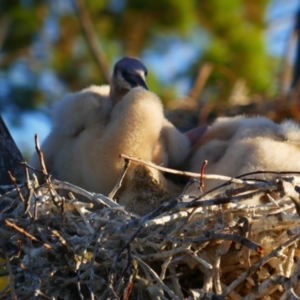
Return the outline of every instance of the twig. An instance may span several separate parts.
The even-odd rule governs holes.
[[[92,234],[96,233],[95,232],[95,231],[88,221],[84,214],[83,210],[85,209],[77,203],[75,202],[73,202],[73,204],[77,211],[80,215],[83,221],[87,228],[90,232]],[[70,200],[71,199],[76,199],[72,193],[69,193]]]
[[[49,188],[50,194],[51,194],[53,203],[57,206],[57,204],[55,201],[55,196],[57,196],[57,193],[55,192],[51,183],[51,180],[46,168],[46,167],[43,154],[40,147],[38,136],[36,133],[34,137],[35,139],[35,146],[39,159],[41,166],[41,170],[47,184]]]
[[[191,172],[180,171],[172,169],[159,166],[151,162],[145,161],[141,159],[130,156],[123,154],[119,155],[123,158],[125,158],[136,162],[153,168],[161,171],[173,174],[176,174],[190,177],[194,177],[199,178],[200,174]],[[203,178],[208,179],[224,180],[224,181],[238,184],[253,183],[243,180],[239,179],[221,175],[205,174],[204,173]]]
[[[137,218],[124,225],[118,227],[113,230],[113,233],[116,233],[121,232],[130,228],[132,228],[142,224],[151,219],[156,217],[162,213],[170,210],[174,208],[177,203],[178,203],[179,199],[170,199],[172,200],[163,203],[156,209],[151,212],[143,217]]]
[[[157,225],[165,225],[172,221],[176,221],[177,219],[181,219],[189,216],[189,213],[186,211],[183,211],[172,214],[169,214],[165,216],[159,217],[155,219],[146,221],[145,222],[143,225],[144,228]]]
[[[300,217],[300,204],[299,195],[296,191],[294,187],[291,183],[281,179],[279,180],[278,181],[278,185],[287,196],[290,197],[294,204],[297,212]]]
[[[213,68],[212,64],[208,63],[206,63],[200,67],[198,72],[197,77],[192,88],[189,93],[189,98],[193,99],[195,103],[195,101],[199,96],[205,84],[211,73]]]
[[[208,161],[206,160],[205,160],[202,165],[200,173],[200,186],[203,190],[204,186],[204,175],[205,169],[207,165]]]
[[[185,243],[179,247],[175,248],[170,249],[172,250],[163,251],[155,253],[143,255],[138,256],[141,258],[141,259],[153,261],[158,260],[164,260],[164,261],[170,257],[182,252],[190,248],[190,244],[189,243]],[[168,239],[175,244],[177,244],[178,240],[174,239]]]
[[[190,208],[194,208],[224,204],[236,201],[242,201],[248,199],[261,193],[262,192],[258,191],[243,195],[230,198],[226,198],[202,200],[200,201],[197,197],[194,201],[188,202],[181,202],[180,199],[175,198],[163,203],[156,209],[146,215],[114,229],[113,233],[121,232],[122,231],[145,223],[150,220],[167,211],[170,212],[172,209],[177,210],[181,210]],[[146,224],[149,226],[149,223]]]
[[[122,173],[119,178],[116,184],[110,193],[109,192],[108,198],[113,199],[115,195],[120,188],[121,186],[127,171],[130,164],[130,161],[128,159],[124,159],[124,167]]]
[[[126,247],[127,249],[127,264],[123,271],[121,276],[121,280],[123,280],[126,270],[129,274],[129,278],[123,293],[124,295],[124,300],[129,300],[130,295],[132,292],[133,286],[133,282],[137,274],[137,263],[132,258],[130,243],[128,243]]]
[[[263,247],[258,244],[248,239],[238,235],[234,234],[229,234],[217,233],[210,231],[204,231],[206,232],[202,232],[199,236],[195,237],[181,237],[181,238],[169,236],[170,235],[157,235],[157,237],[164,239],[166,239],[172,242],[191,244],[192,243],[203,243],[208,241],[219,240],[224,240],[233,241],[238,243],[260,254],[263,252]]]
[[[175,293],[180,299],[184,299],[184,295],[183,295],[179,281],[178,275],[177,277],[175,269],[176,271],[175,265],[169,265],[169,270],[172,283],[173,287],[173,289]]]
[[[210,270],[213,269],[213,266],[209,263],[197,255],[193,253],[194,252],[189,249],[186,249],[185,251],[188,255],[192,257],[198,262],[204,266],[206,268]]]
[[[298,260],[295,267],[292,275],[290,279],[286,282],[285,286],[287,290],[289,290],[297,287],[299,283],[300,269],[300,261],[298,258]],[[298,249],[299,251],[299,247],[298,245]]]
[[[257,191],[248,193],[233,197],[225,197],[215,198],[204,200],[200,200],[201,196],[196,198],[195,200],[188,202],[178,202],[174,208],[181,210],[183,209],[194,208],[217,205],[223,204],[232,203],[236,201],[242,201],[253,198],[253,197],[264,194],[265,193],[259,190]]]
[[[53,180],[52,183],[52,187],[55,189],[62,189],[70,191],[76,194],[82,195],[83,196],[87,198],[90,202],[97,204],[101,204],[110,207],[114,207],[118,208],[123,209],[123,207],[114,201],[105,196],[101,194],[97,194],[89,192],[85,190],[70,183],[57,180]]]
[[[279,205],[274,198],[268,193],[266,194],[268,198],[268,200],[269,200],[279,208],[281,207]]]
[[[168,293],[168,294],[171,298],[172,299],[176,300],[180,300],[178,296],[173,293],[173,291],[171,291],[169,287],[164,284],[156,273],[141,259],[137,256],[136,255],[132,255],[133,258],[138,261],[139,265],[147,272],[153,277],[158,284],[164,291]]]
[[[220,272],[221,254],[219,250],[222,245],[222,243],[218,248],[215,255],[215,259],[213,269],[213,279],[215,290],[217,294],[221,294],[222,292],[222,288],[220,278],[221,275]]]
[[[48,173],[47,172],[46,165],[45,167],[44,157],[40,147],[38,136],[36,133],[34,137],[35,139],[35,146],[39,159],[41,166],[41,170],[44,176],[46,181],[49,185],[51,184]]]
[[[53,297],[50,297],[46,295],[39,290],[37,290],[36,293],[35,297],[36,296],[40,296],[44,298],[45,299],[49,300],[53,300]]]
[[[182,201],[188,201],[188,199],[193,199],[196,197],[192,197],[189,195],[188,194],[189,187],[193,185],[193,184],[197,185],[197,188],[200,189],[200,185],[199,180],[198,180],[194,178],[190,178],[188,183],[185,186],[182,192],[179,197],[180,199],[181,197]]]
[[[293,288],[287,288],[285,292],[280,299],[281,300],[300,300],[300,297],[296,295],[296,294]]]
[[[30,203],[33,195],[34,195],[34,191],[31,185],[31,182],[29,177],[29,173],[28,169],[24,163],[25,174],[26,176],[26,180],[25,185],[27,189],[27,196],[25,200],[24,207],[24,214],[29,213],[29,217],[30,215],[30,210],[29,212],[30,207]],[[37,211],[35,208],[34,220],[35,219],[36,221],[37,217]],[[35,203],[35,207],[36,209],[36,201]]]
[[[12,175],[10,171],[8,171],[8,173],[9,177],[13,184],[18,194],[21,201],[24,202],[25,202],[25,200],[22,194],[20,189],[17,184],[16,178]]]
[[[29,169],[35,172],[32,174],[34,175],[34,173],[41,173],[43,174],[42,170],[38,169],[35,168],[31,166],[26,162],[22,162],[21,164],[25,166],[24,167],[27,169]]]
[[[46,243],[43,243],[36,238],[34,236],[27,232],[22,228],[21,228],[15,224],[7,220],[4,220],[5,224],[10,227],[34,241],[41,243],[46,249],[52,249],[52,246]]]
[[[82,293],[81,288],[80,276],[78,276],[76,284],[78,294],[80,298],[80,300],[84,300],[84,297]],[[80,274],[78,273],[77,273],[78,275]]]
[[[166,272],[172,260],[173,256],[174,255],[170,255],[170,256],[166,258],[161,266],[161,271],[160,276],[159,276],[161,280],[164,280],[166,275]],[[172,244],[172,249],[173,249],[177,246],[176,242],[175,244]]]
[[[110,273],[109,276],[109,286],[108,284],[109,293],[111,294],[116,298],[114,299],[119,299],[119,298],[116,292],[113,287],[113,283],[114,277],[115,277],[113,273]],[[109,297],[113,299],[115,298]]]
[[[253,172],[245,173],[235,177],[236,180],[246,177],[250,175],[269,174],[281,176],[284,175],[290,175],[295,174],[300,175],[300,172],[296,171],[257,171]],[[232,183],[236,183],[234,182],[228,181],[204,193],[202,196],[203,197],[219,189],[227,186]],[[254,182],[268,183],[268,181],[260,179],[254,178],[251,179],[249,178],[243,182],[246,184],[252,184],[254,180]],[[213,178],[211,179],[215,179],[217,178]],[[218,179],[221,180],[223,179]]]
[[[245,272],[241,275],[228,286],[223,292],[221,296],[226,297],[231,290],[233,290],[242,282],[249,276],[262,266],[269,260],[273,257],[276,256],[282,256],[282,251],[298,240],[300,239],[300,234],[298,234],[276,248],[267,255],[262,258],[255,263]]]
[[[233,300],[242,300],[242,298],[238,293],[233,290],[228,294],[232,299]],[[226,285],[222,283],[221,282],[221,286],[223,290],[227,288],[227,285]]]
[[[270,291],[279,284],[284,284],[285,280],[286,281],[288,280],[284,277],[279,275],[277,275],[273,278],[268,278],[261,283],[254,291],[242,299],[244,300],[248,300],[263,299],[264,296],[268,295],[270,296],[271,295]]]
[[[294,258],[296,247],[297,246],[293,244],[290,248],[288,254],[287,258],[285,262],[285,268],[284,273],[285,277],[289,278],[291,276],[292,270],[294,263]]]
[[[222,180],[227,181],[223,184],[207,192],[195,199],[195,201],[205,196],[213,191],[225,186],[231,183],[240,184],[246,185],[246,187],[241,188],[246,190],[250,188],[253,189],[260,189],[265,186],[266,190],[271,188],[275,189],[276,185],[265,180],[254,179],[250,180],[245,180],[239,179],[247,175],[267,173],[280,175],[285,174],[300,174],[300,172],[296,172],[292,171],[288,172],[261,171],[256,171],[258,172],[254,172],[240,175],[235,178],[221,175],[209,174],[203,174],[201,178],[209,179]],[[154,163],[142,160],[143,159],[133,157],[125,154],[120,154],[120,156],[126,159],[131,160],[136,162],[167,173],[176,174],[190,177],[194,177],[199,178],[200,174],[191,172],[180,171],[155,165]],[[262,193],[259,190],[258,193]]]
[[[261,170],[257,170],[259,171],[255,171],[247,173],[242,174],[236,177],[237,178],[241,178],[252,175],[267,174],[271,174],[280,176],[284,175],[288,175],[295,174],[300,175],[300,172],[298,171],[292,171],[294,170],[288,171],[275,171]]]

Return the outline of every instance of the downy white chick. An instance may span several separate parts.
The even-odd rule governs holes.
[[[110,192],[116,183],[123,169],[124,161],[118,156],[122,153],[167,166],[175,166],[181,164],[186,158],[189,152],[190,143],[187,137],[182,134],[169,122],[164,117],[162,103],[156,95],[148,90],[145,81],[147,70],[140,60],[130,57],[125,57],[115,64],[110,86],[92,86],[79,92],[68,94],[54,106],[52,113],[53,123],[53,129],[41,147],[49,173],[55,178],[72,183],[93,192],[102,193],[106,195]],[[29,164],[35,167],[40,167],[37,156],[35,153]]]
[[[252,118],[240,116],[229,118],[226,117],[218,118],[212,126],[205,133],[195,146],[189,159],[187,165],[187,170],[195,172],[199,172],[204,160],[208,161],[205,173],[223,175],[234,177],[247,173],[257,171],[300,171],[300,129],[299,125],[292,121],[285,121],[280,124],[277,124],[267,118],[261,117],[256,117]],[[205,180],[205,192],[225,182],[215,180]],[[195,189],[191,194],[197,193]]]

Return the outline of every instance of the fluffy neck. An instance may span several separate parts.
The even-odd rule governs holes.
[[[110,86],[110,98],[113,106],[114,106],[119,102],[121,101],[123,97],[127,94],[129,90],[127,89],[116,86],[114,83],[111,83]]]

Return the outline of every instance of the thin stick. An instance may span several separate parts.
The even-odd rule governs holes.
[[[287,196],[290,197],[294,204],[297,212],[300,217],[300,204],[299,195],[294,186],[289,182],[281,179],[279,180],[278,181],[278,185]]]
[[[32,218],[32,215],[30,211],[29,210],[29,204],[31,196],[33,196],[29,192],[25,200],[18,185],[17,184],[16,178],[12,175],[10,171],[8,171],[8,176],[9,174],[10,179],[13,183],[21,201],[24,203],[24,213],[28,213],[29,217]]]
[[[51,184],[44,161],[44,157],[40,147],[38,136],[36,133],[34,137],[35,139],[35,146],[39,159],[41,165],[41,169],[43,174],[45,177],[46,182],[50,185]]]
[[[274,256],[281,256],[284,249],[288,247],[295,242],[300,239],[300,234],[298,234],[276,248],[267,255],[262,258],[255,263],[245,272],[241,275],[228,286],[223,292],[221,296],[225,298],[231,290],[233,290],[249,276],[261,267]]]
[[[260,284],[257,289],[256,289],[242,299],[245,300],[249,300],[262,299],[265,298],[263,297],[268,295],[270,297],[272,294],[272,290],[281,283],[285,283],[286,279],[285,277],[278,275],[277,275],[272,278],[268,278],[261,283]],[[273,298],[268,298],[271,299]]]
[[[62,189],[70,191],[76,194],[77,194],[81,195],[85,197],[93,203],[97,204],[101,204],[110,207],[114,207],[122,209],[125,209],[120,205],[114,201],[105,196],[101,194],[97,194],[89,192],[85,190],[70,183],[57,180],[53,180],[52,185],[53,189]]]
[[[145,161],[139,158],[137,158],[123,154],[120,154],[121,157],[130,160],[134,161],[138,163],[143,164],[145,165],[161,171],[173,174],[176,174],[190,177],[194,177],[199,178],[200,174],[201,173],[197,173],[182,171],[180,171],[172,169],[159,166],[151,162]],[[226,176],[220,175],[205,174],[204,176],[203,174],[203,178],[208,179],[212,179],[228,181],[233,183],[242,184],[246,183],[246,181]]]
[[[204,266],[205,268],[210,270],[213,269],[213,266],[209,263],[200,257],[191,250],[190,249],[186,249],[185,251],[188,255],[192,257],[198,262]]]
[[[29,175],[29,171],[25,164],[23,164],[24,166],[26,177],[26,181],[25,185],[27,189],[27,196],[25,200],[24,208],[24,212],[25,214],[28,213],[30,217],[31,215],[31,214],[29,210],[30,209],[30,205],[31,199],[34,194],[34,191],[31,185]],[[34,218],[36,221],[37,217],[37,210],[35,210]],[[35,201],[35,205],[36,207],[36,203]]]
[[[210,174],[203,174],[203,178],[207,179],[211,179],[227,181],[223,184],[202,195],[203,196],[209,193],[214,190],[227,185],[231,183],[239,184],[243,184],[254,185],[258,188],[265,186],[270,186],[270,182],[264,180],[260,180],[254,179],[250,180],[238,179],[244,176],[243,174],[237,177],[231,177],[222,175]],[[133,157],[125,154],[120,154],[120,157],[139,163],[164,172],[181,175],[189,177],[195,177],[199,179],[200,173],[189,172],[176,170],[159,166],[151,162],[142,160],[143,159]],[[300,174],[300,172],[296,172],[292,171],[288,172],[258,171],[257,172],[249,173],[245,175],[254,174],[258,173],[256,174],[266,173],[282,175],[283,174]]]
[[[205,185],[204,184],[204,175],[205,169],[207,165],[208,162],[209,161],[205,160],[204,161],[201,168],[200,175],[200,187],[203,189]]]
[[[239,235],[233,234],[229,234],[217,233],[210,231],[203,231],[199,236],[195,237],[173,237],[169,235],[157,234],[157,238],[165,239],[170,241],[174,243],[176,242],[179,243],[184,243],[188,244],[195,243],[204,243],[210,241],[218,240],[233,241],[238,243],[260,254],[263,252],[263,247],[260,245],[246,238]],[[159,254],[153,254],[152,256],[156,255],[157,256]]]
[[[43,243],[22,228],[11,222],[7,220],[4,220],[5,224],[10,227],[34,241],[41,243],[46,249],[52,249],[52,246],[46,243]]]
[[[189,213],[186,211],[180,211],[180,212],[172,214],[170,214],[154,219],[146,221],[143,225],[144,228],[157,225],[165,225],[170,222],[172,221],[176,221],[177,219],[181,219],[189,216]]]
[[[197,77],[192,88],[189,93],[189,98],[193,99],[196,106],[196,101],[195,101],[199,96],[205,85],[205,84],[211,73],[213,68],[212,64],[208,63],[204,63],[199,69]]]
[[[44,173],[42,171],[31,166],[27,163],[26,162],[22,162],[22,163],[26,169],[30,169],[31,170],[35,172],[33,173]]]
[[[22,194],[20,189],[17,184],[16,178],[14,177],[10,171],[8,171],[8,173],[9,177],[13,184],[18,194],[21,201],[24,202],[25,202],[25,200]]]
[[[176,300],[180,300],[178,296],[174,294],[172,290],[164,284],[156,273],[142,260],[137,256],[136,255],[132,255],[133,258],[138,261],[139,265],[146,271],[156,280],[159,286],[160,287],[166,292],[168,293],[171,298],[172,299]]]
[[[205,200],[201,200],[201,201],[197,198],[190,202],[181,202],[180,199],[175,198],[163,203],[157,208],[151,212],[144,216],[134,220],[124,225],[118,227],[113,230],[113,233],[117,233],[139,225],[143,224],[147,221],[152,219],[167,211],[169,212],[173,209],[182,210],[190,208],[194,208],[224,204],[229,203],[235,201],[242,201],[253,197],[258,195],[263,192],[258,191],[256,192],[252,192],[247,194],[229,198],[225,198],[216,199],[216,198]]]
[[[127,171],[130,164],[130,161],[128,159],[124,159],[125,163],[124,162],[124,167],[121,175],[118,180],[116,184],[110,193],[109,192],[108,198],[113,199],[115,195],[120,188],[121,186]]]
[[[291,276],[292,271],[294,264],[294,259],[296,247],[296,245],[294,244],[290,247],[287,258],[285,262],[284,271],[284,276],[288,278]]]
[[[53,300],[54,298],[48,296],[43,293],[39,290],[37,290],[36,293],[35,297],[36,296],[40,296],[48,300]]]

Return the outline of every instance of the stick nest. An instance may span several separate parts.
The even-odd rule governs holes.
[[[94,194],[68,183],[47,179],[47,183],[39,185],[36,180],[28,181],[23,187],[11,189],[1,197],[1,251],[5,258],[10,284],[2,293],[1,299],[48,299],[232,299],[300,299],[300,286],[298,280],[300,275],[299,244],[300,235],[299,196],[295,178],[287,174],[271,174],[269,180],[262,181],[239,179],[227,181],[222,189],[191,199],[184,194],[165,202],[145,216],[139,216],[129,212],[111,199],[100,194]],[[264,196],[270,199],[264,204],[253,205],[243,201]],[[67,196],[63,197],[58,194],[57,190],[65,190]],[[73,194],[80,195],[85,202],[76,199]],[[275,201],[270,195],[281,196]]]

